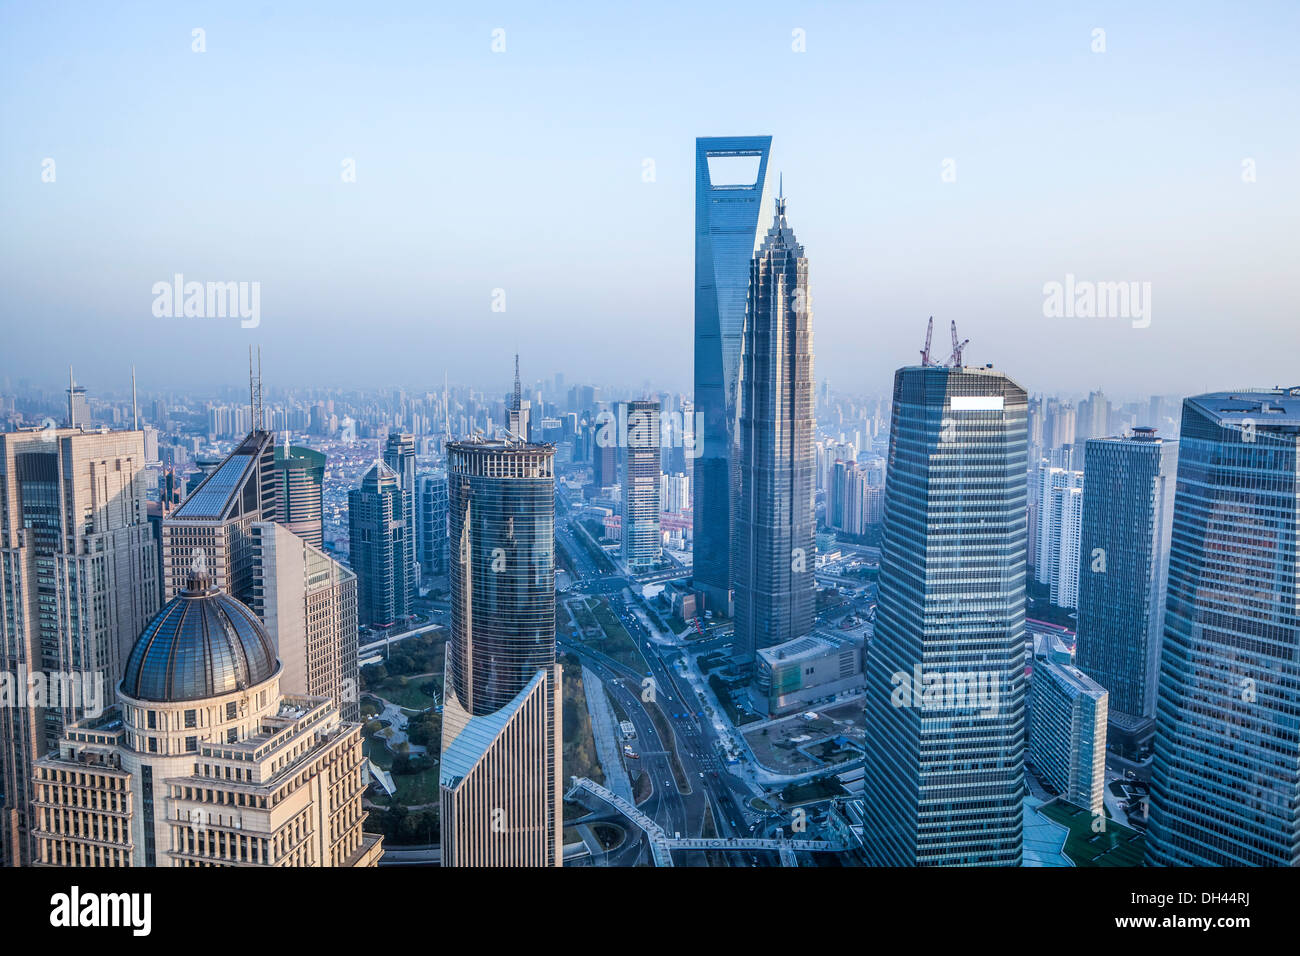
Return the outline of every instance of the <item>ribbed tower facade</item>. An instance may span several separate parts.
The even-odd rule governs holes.
[[[735,466],[738,455],[737,411],[739,369],[751,262],[763,238],[762,211],[772,199],[768,176],[771,136],[697,138],[696,147],[694,409],[703,429],[695,438],[693,530],[693,581],[724,611],[728,605],[732,585],[731,560],[735,500],[739,484]]]
[[[753,668],[755,651],[805,635],[812,629],[815,600],[815,475],[812,311],[808,285],[808,262],[786,219],[786,199],[776,199],[776,216],[761,247],[752,260],[739,383],[739,495],[735,521],[734,576],[736,655],[743,669]]]
[[[386,628],[411,612],[410,600],[412,588],[408,583],[411,570],[408,563],[407,526],[404,511],[404,498],[397,473],[381,461],[376,461],[363,478],[361,488],[349,491],[350,564],[358,579],[358,615],[361,626]]]
[[[876,863],[886,865],[1020,866],[1022,855],[1025,723],[1025,611],[1027,396],[1020,386],[991,368],[915,366],[897,371],[894,384],[877,619],[867,665],[865,798],[874,815],[868,851]]]
[[[1154,718],[1159,654],[1163,631],[1177,464],[1178,441],[1159,438],[1151,428],[1139,428],[1129,437],[1098,438],[1087,441],[1085,448],[1082,531],[1080,544],[1078,622],[1076,658],[1077,666],[1109,691],[1110,717],[1141,737]]]
[[[384,453],[384,462],[397,474],[402,500],[402,511],[406,527],[403,537],[406,570],[405,585],[407,592],[405,600],[408,604],[418,596],[419,564],[416,549],[417,536],[416,471],[415,439],[411,433],[389,433]]]
[[[1186,399],[1183,405],[1163,641],[1160,661],[1146,862],[1158,866],[1300,866],[1300,563],[1300,387],[1283,390],[1209,394]]]
[[[627,434],[622,505],[622,550],[627,569],[633,573],[652,569],[660,561],[662,548],[660,528],[660,492],[661,460],[660,402],[648,400],[635,400],[627,403]]]
[[[448,642],[442,731],[441,794],[442,866],[561,866],[560,669],[555,654],[554,447],[510,441],[466,441],[447,444],[452,630]]]

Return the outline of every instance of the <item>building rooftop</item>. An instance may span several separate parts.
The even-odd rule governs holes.
[[[208,699],[260,684],[274,676],[278,666],[273,643],[252,610],[212,585],[209,576],[201,571],[192,571],[184,590],[165,605],[145,628],[130,653],[121,686],[122,694],[138,700],[173,702]]]
[[[1210,418],[1225,424],[1243,425],[1249,418],[1256,426],[1269,427],[1300,427],[1300,386],[1293,387],[1210,393],[1189,397],[1186,402],[1197,407]]]

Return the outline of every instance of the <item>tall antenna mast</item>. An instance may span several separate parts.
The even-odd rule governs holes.
[[[133,430],[139,430],[139,420],[135,368],[133,364],[131,372],[132,384]]]
[[[255,415],[256,423],[255,428],[260,431],[264,430],[265,423],[263,407],[263,392],[260,344],[257,348],[257,378]]]

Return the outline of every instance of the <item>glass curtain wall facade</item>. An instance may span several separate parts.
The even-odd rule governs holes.
[[[1076,662],[1080,669],[1108,690],[1111,715],[1146,721],[1154,717],[1159,651],[1163,629],[1177,462],[1178,442],[1157,437],[1152,429],[1136,429],[1132,437],[1097,438],[1086,442],[1078,584],[1079,593]]]
[[[884,865],[1021,865],[1025,721],[1025,614],[1027,396],[1021,387],[992,368],[908,367],[895,374],[877,619],[867,667],[866,720],[869,749],[865,769],[865,798],[874,811],[872,861]]]
[[[695,585],[706,592],[722,610],[729,606],[734,501],[739,489],[734,467],[737,456],[737,384],[751,261],[762,239],[761,216],[772,200],[768,172],[771,136],[744,137],[705,137],[696,140],[694,409],[701,421],[702,433],[695,436],[693,531],[693,573]]]
[[[557,866],[561,862],[559,666],[555,659],[554,446],[508,441],[466,441],[447,444],[452,626],[448,643],[440,775],[443,866]]]
[[[1300,866],[1300,609],[1297,584],[1300,579],[1297,512],[1300,507],[1300,387],[1286,390],[1211,394],[1188,398],[1183,404],[1163,643],[1160,662],[1146,863],[1156,865]]]

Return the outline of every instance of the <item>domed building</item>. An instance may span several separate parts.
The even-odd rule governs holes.
[[[37,865],[100,866],[374,866],[382,853],[382,838],[363,832],[362,794],[367,784],[359,724],[343,721],[331,698],[282,694],[274,643],[250,609],[215,586],[207,574],[194,570],[183,589],[148,623],[129,654],[115,707],[68,727],[56,753],[35,763]]]

